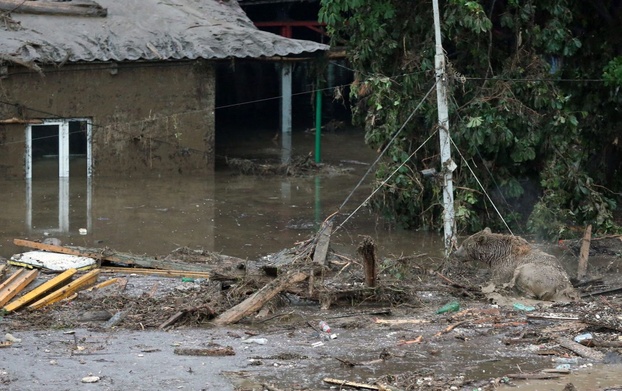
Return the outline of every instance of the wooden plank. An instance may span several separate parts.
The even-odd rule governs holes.
[[[217,317],[214,322],[217,325],[222,326],[237,322],[246,316],[258,310],[267,302],[279,293],[291,285],[305,280],[309,274],[298,271],[292,271],[278,277],[267,284],[244,301],[226,311]]]
[[[105,273],[121,273],[130,274],[153,275],[167,277],[180,277],[203,278],[210,278],[211,273],[205,272],[194,272],[179,270],[164,270],[158,269],[138,268],[116,267],[102,267],[100,270]]]
[[[318,265],[324,265],[325,263],[330,241],[330,237],[332,232],[333,222],[331,221],[326,221],[322,226],[320,231],[319,236],[315,249],[313,258],[313,262]]]
[[[35,1],[13,0],[0,0],[0,11],[4,11],[16,13],[44,14],[55,15],[89,16],[96,17],[103,17],[107,16],[107,9],[92,1],[84,0],[77,0],[69,2],[49,2]]]
[[[48,281],[29,292],[20,298],[15,300],[4,307],[4,311],[10,312],[14,311],[33,301],[44,294],[56,288],[60,285],[68,281],[77,271],[76,269],[70,269]]]
[[[87,289],[88,292],[100,289],[113,284],[119,281],[119,279],[117,278],[112,278],[98,284],[91,287]]]
[[[39,272],[38,270],[32,270],[26,271],[25,269],[21,269],[15,273],[4,282],[0,288],[0,307],[1,307],[14,297],[18,293],[22,290],[36,278]]]
[[[592,225],[588,225],[585,231],[580,250],[580,256],[578,265],[577,278],[578,280],[582,280],[586,277],[589,253],[589,250],[591,241]]]
[[[32,248],[52,252],[64,254],[90,257],[92,258],[101,260],[103,258],[102,254],[98,253],[92,253],[69,248],[67,247],[47,244],[43,243],[20,239],[14,239],[13,241],[15,245],[23,247]]]
[[[49,245],[43,243],[19,239],[14,239],[14,244],[18,246],[72,255],[77,255],[90,257],[102,262],[105,261],[121,265],[134,266],[164,270],[189,271],[202,273],[206,273],[215,267],[210,265],[186,263],[172,261],[158,260],[154,258],[131,254],[118,252],[112,252],[108,249],[106,254],[102,254],[103,249],[97,249],[77,247],[69,247]],[[231,279],[236,279],[243,276],[243,272],[238,275],[232,276]],[[217,267],[222,268],[219,264]]]
[[[75,292],[92,284],[96,281],[100,273],[98,268],[87,273],[60,289],[55,291],[29,306],[28,309],[38,309],[61,300],[70,296]]]
[[[13,117],[8,119],[0,120],[0,124],[43,124],[43,120],[33,119],[22,119],[15,117]]]

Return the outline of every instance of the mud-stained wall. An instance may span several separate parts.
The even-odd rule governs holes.
[[[64,65],[58,68],[45,68],[42,76],[23,67],[10,67],[7,74],[0,81],[0,120],[16,117],[22,120],[65,118],[88,118],[92,120],[92,145],[93,175],[98,176],[128,176],[174,174],[211,174],[214,166],[214,119],[215,81],[213,65],[205,61],[180,62]],[[24,176],[25,124],[0,124],[0,175],[7,177]]]

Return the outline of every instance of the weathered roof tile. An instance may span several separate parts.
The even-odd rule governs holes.
[[[235,0],[222,1],[216,0],[96,0],[107,12],[107,17],[92,17],[51,15],[13,14],[11,18],[20,23],[22,28],[17,30],[6,27],[0,35],[0,54],[17,57],[23,61],[31,61],[51,63],[90,61],[118,61],[184,59],[208,59],[283,56],[327,50],[328,46],[316,42],[290,39],[259,30],[251,22]]]

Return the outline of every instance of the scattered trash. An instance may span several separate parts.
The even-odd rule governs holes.
[[[82,383],[97,383],[100,379],[100,377],[98,376],[89,375],[81,379]]]
[[[553,359],[553,363],[554,362],[562,364],[575,364],[575,365],[579,363],[579,361],[578,357],[568,357],[570,358],[564,357],[556,357],[554,358]]]
[[[455,312],[459,311],[460,307],[460,305],[458,301],[452,301],[440,308],[436,311],[437,314],[441,314],[451,312]]]
[[[319,347],[324,345],[324,343],[320,341],[316,342],[315,342],[310,345],[315,348],[315,347]]]
[[[513,306],[513,308],[519,311],[523,311],[527,312],[534,311],[536,308],[533,306],[523,305],[525,304],[519,303],[514,303]]]
[[[324,321],[320,321],[319,323],[319,327],[321,331],[328,333],[331,333],[331,329],[329,325]]]
[[[567,364],[560,364],[555,367],[556,370],[569,370],[571,369],[571,365],[566,363]]]
[[[79,234],[82,235],[87,235],[88,232],[86,228],[80,228],[79,230]]]
[[[588,346],[592,345],[593,341],[593,335],[590,333],[586,333],[578,335],[574,338],[574,341],[583,345]]]
[[[19,266],[40,268],[55,271],[63,271],[71,269],[85,270],[96,266],[96,260],[89,257],[41,251],[30,251],[24,253],[16,254],[12,256],[8,263],[12,265]]]
[[[181,281],[184,282],[195,282],[195,279],[190,277],[182,277]]]
[[[128,311],[120,311],[116,313],[104,324],[103,328],[110,328],[115,326],[122,321],[125,316],[127,312]]]
[[[241,341],[244,343],[250,344],[253,343],[263,345],[267,343],[267,339],[265,338],[249,338]]]
[[[13,343],[17,343],[21,342],[21,339],[19,338],[14,337],[12,334],[8,333],[6,333],[5,338],[5,340],[10,342]]]

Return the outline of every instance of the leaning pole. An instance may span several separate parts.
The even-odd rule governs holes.
[[[449,128],[447,100],[447,77],[445,71],[445,57],[442,45],[440,22],[440,17],[438,0],[433,0],[434,27],[435,29],[435,68],[438,114],[438,123],[439,131],[441,171],[443,175],[443,198],[444,212],[443,216],[444,226],[444,242],[445,254],[448,255],[456,244],[455,231],[455,218],[452,174],[456,167],[455,163],[451,157],[451,150]]]

